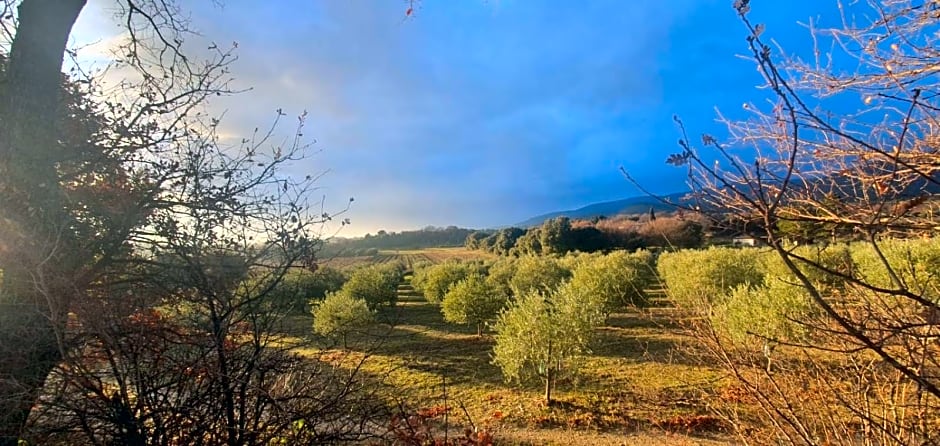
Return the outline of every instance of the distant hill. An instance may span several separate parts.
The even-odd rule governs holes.
[[[574,219],[588,219],[601,216],[610,217],[620,214],[638,214],[648,212],[650,207],[659,212],[676,210],[673,206],[665,204],[652,197],[646,196],[639,196],[618,200],[591,204],[574,210],[558,211],[536,216],[512,226],[526,228],[540,225],[545,221],[553,218],[565,216]],[[661,197],[675,203],[681,203],[687,192],[681,192],[668,195]]]
[[[428,227],[424,229],[396,232],[379,231],[376,235],[369,234],[360,238],[335,238],[327,241],[319,254],[324,257],[339,256],[369,255],[365,252],[372,250],[406,250],[439,247],[450,247],[463,246],[468,235],[476,231],[472,229],[461,228],[454,226],[444,228]]]

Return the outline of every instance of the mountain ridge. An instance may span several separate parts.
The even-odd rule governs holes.
[[[562,217],[577,218],[584,219],[602,216],[609,217],[620,214],[636,214],[648,212],[651,207],[655,211],[669,211],[674,210],[675,206],[667,204],[652,196],[642,195],[616,200],[589,204],[575,209],[551,212],[535,216],[515,224],[513,226],[527,228],[541,225],[545,221],[553,218]],[[675,203],[681,203],[688,192],[678,192],[658,197]]]

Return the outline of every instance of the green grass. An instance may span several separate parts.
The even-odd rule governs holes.
[[[598,329],[591,355],[580,360],[578,375],[559,383],[555,391],[557,402],[549,408],[543,403],[541,387],[522,387],[505,384],[498,368],[491,363],[492,334],[477,337],[474,327],[448,324],[443,321],[439,307],[428,303],[406,283],[399,287],[399,304],[378,314],[385,323],[348,340],[354,358],[368,357],[362,370],[371,376],[381,377],[388,386],[390,403],[406,403],[412,410],[445,405],[451,407],[450,421],[458,425],[485,425],[515,442],[582,444],[602,444],[604,435],[666,435],[682,440],[687,434],[700,438],[721,438],[707,409],[708,396],[719,393],[726,382],[717,370],[701,365],[687,353],[690,340],[674,322],[671,308],[663,308],[612,315],[606,326]],[[311,320],[299,316],[290,330],[307,337]],[[577,442],[562,432],[576,430]],[[686,420],[707,420],[700,425]]]

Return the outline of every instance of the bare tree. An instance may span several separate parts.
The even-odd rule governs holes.
[[[800,444],[899,444],[933,444],[940,407],[940,331],[936,268],[931,257],[892,239],[935,235],[939,165],[937,112],[940,89],[936,75],[940,62],[936,29],[940,19],[938,4],[932,1],[888,0],[842,5],[843,25],[830,30],[808,25],[817,45],[810,61],[788,56],[764,39],[764,26],[750,21],[748,0],[736,0],[735,7],[748,31],[747,46],[762,76],[770,105],[745,104],[752,117],[743,121],[725,119],[730,137],[726,143],[704,134],[698,147],[683,132],[682,151],[669,157],[669,163],[687,166],[697,208],[726,223],[764,238],[823,316],[798,321],[813,333],[812,342],[783,344],[800,358],[772,372],[705,327],[711,350],[734,374],[752,397],[759,402],[781,439]],[[851,248],[870,258],[868,273],[835,267],[794,248],[789,239],[793,225],[838,238],[858,241]],[[818,271],[845,284],[831,289],[811,277]]]
[[[315,267],[319,223],[334,217],[310,199],[316,177],[295,180],[280,174],[280,166],[300,158],[305,145],[300,134],[284,148],[270,144],[271,132],[258,132],[232,147],[221,144],[215,131],[219,120],[206,116],[203,107],[209,97],[230,93],[228,66],[235,59],[231,49],[212,44],[203,60],[185,54],[190,32],[178,5],[170,0],[119,1],[116,16],[127,34],[107,72],[123,81],[111,85],[83,72],[61,74],[67,37],[86,1],[23,0],[2,2],[4,49],[0,90],[0,225],[0,355],[0,445],[16,445],[30,419],[29,435],[71,442],[138,444],[197,443],[260,444],[274,437],[309,441],[360,435],[367,426],[353,404],[363,391],[354,363],[351,370],[297,355],[271,334],[280,314],[266,306],[265,299],[290,267]]]

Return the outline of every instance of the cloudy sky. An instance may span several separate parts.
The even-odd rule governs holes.
[[[683,191],[682,171],[663,164],[666,155],[675,151],[678,134],[671,117],[680,115],[693,133],[721,133],[715,123],[716,107],[729,116],[741,113],[741,104],[761,97],[755,86],[761,82],[753,63],[737,56],[746,52],[745,33],[728,0],[619,0],[597,1],[530,0],[421,0],[412,17],[406,17],[407,3],[402,0],[305,0],[287,1],[227,0],[220,6],[215,1],[186,1],[195,28],[208,40],[238,43],[238,61],[233,68],[237,86],[252,90],[211,104],[217,114],[225,110],[224,132],[247,137],[254,128],[268,124],[279,107],[289,114],[309,113],[305,135],[316,139],[316,153],[295,168],[301,174],[330,171],[320,182],[329,207],[343,207],[350,196],[356,199],[347,215],[353,224],[341,233],[350,237],[368,232],[436,226],[491,227],[512,224],[537,214],[638,195],[618,171],[621,165],[655,193]],[[795,53],[809,54],[811,41],[802,23],[812,18],[826,27],[839,24],[832,2],[820,0],[754,1],[752,19],[767,24],[767,34]],[[108,10],[109,0],[91,0],[73,32],[73,45],[106,41],[119,32]]]

